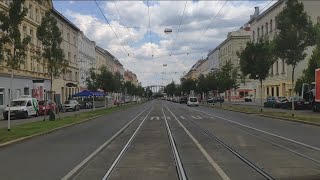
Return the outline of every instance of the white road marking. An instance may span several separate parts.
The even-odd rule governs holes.
[[[183,116],[180,116],[181,119],[187,119]]]
[[[311,149],[313,149],[319,151],[320,151],[320,148],[315,147],[304,143],[287,138],[279,135],[268,132],[263,130],[246,125],[242,124],[238,122],[233,121],[229,119],[228,119],[218,116],[208,113],[207,112],[195,109],[193,110],[200,112],[201,112],[208,115],[213,116],[220,119],[236,124],[250,129],[255,130],[259,132],[261,132],[275,137],[288,141],[299,145],[307,147]]]
[[[150,120],[157,119],[155,120],[159,120],[161,119],[157,116],[155,117],[151,117]]]
[[[198,116],[191,116],[192,118],[197,119],[202,119],[202,117]]]
[[[221,168],[212,158],[202,146],[197,140],[186,128],[178,119],[166,105],[164,104],[168,110],[176,120],[179,124],[184,130],[196,145],[208,161],[212,166],[218,173],[223,180],[230,180],[230,179],[226,174]]]
[[[135,120],[153,104],[152,104],[146,108],[135,117],[122,128],[115,134],[103,144],[94,151],[88,156],[79,164],[74,168],[67,174],[60,180],[67,180],[69,179],[75,174],[85,165],[89,162],[88,161],[94,157],[111,142],[120,134]]]
[[[166,118],[167,120],[171,120],[171,117],[170,116],[166,116]]]

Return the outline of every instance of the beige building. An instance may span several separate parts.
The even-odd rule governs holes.
[[[139,84],[136,74],[128,70],[127,69],[124,73],[124,81],[127,82],[129,81],[130,82],[137,87],[138,87]]]
[[[80,30],[65,17],[53,8],[52,10],[52,15],[56,18],[58,22],[58,26],[62,33],[63,41],[60,47],[64,50],[65,58],[69,64],[67,68],[67,71],[64,75],[63,73],[58,77],[53,80],[53,91],[55,92],[57,104],[62,103],[66,100],[70,98],[75,94],[79,92],[79,70],[78,57],[79,53],[78,48],[78,38]]]
[[[122,77],[124,76],[124,74],[125,70],[123,66],[118,59],[115,59],[114,64],[114,69],[113,67],[114,71],[115,72],[119,72]]]
[[[200,76],[201,72],[199,71],[206,71],[207,73],[208,69],[207,71],[207,67],[205,67],[205,65],[201,67],[201,65],[207,60],[205,59],[201,59],[199,60],[192,66],[188,72],[184,77],[186,79],[194,79],[192,80],[196,79]]]
[[[278,1],[273,5],[262,13],[260,15],[258,6],[255,8],[255,12],[248,23],[250,27],[251,33],[251,41],[256,42],[261,38],[272,40],[277,32],[278,33],[276,21],[277,16],[282,10],[285,6],[285,1]],[[292,73],[292,67],[286,64],[283,60],[279,59],[273,65],[270,70],[270,74],[268,78],[263,83],[263,87],[262,91],[264,99],[267,95],[274,96],[292,96],[293,92],[292,91],[291,77]],[[320,20],[320,10],[319,12],[320,5],[320,1],[301,1],[304,5],[304,9],[311,18],[314,24],[315,23]],[[302,76],[303,71],[307,66],[308,60],[312,53],[312,48],[307,49],[307,56],[304,61],[300,62],[297,66],[295,70],[295,80]],[[258,81],[255,84],[256,93],[257,97],[260,97],[260,87]]]
[[[99,73],[99,68],[102,66],[106,66],[107,70],[113,73],[115,73],[114,69],[114,65],[115,57],[110,53],[106,50],[98,46],[96,46],[95,50],[96,60],[96,64],[95,68],[97,73]]]
[[[31,41],[28,49],[26,58],[23,64],[21,65],[20,70],[14,70],[14,78],[12,82],[12,98],[16,98],[22,95],[31,95],[38,99],[46,99],[46,91],[50,90],[50,79],[48,75],[42,59],[38,63],[33,57],[36,51],[41,51],[41,43],[37,40],[36,35],[37,27],[40,25],[42,18],[46,12],[53,8],[52,1],[50,0],[43,0],[41,1],[25,1],[24,6],[28,8],[28,12],[22,23],[20,27],[22,38],[28,35],[32,36],[31,37]],[[7,68],[5,62],[0,62],[0,111],[10,102],[8,96],[10,89],[10,84],[11,80],[10,78],[11,70]],[[8,12],[9,4],[13,0],[0,0],[0,11]],[[0,28],[0,36],[2,32],[3,33]]]

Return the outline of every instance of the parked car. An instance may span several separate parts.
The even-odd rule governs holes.
[[[187,102],[187,106],[199,106],[199,102],[197,97],[189,97]]]
[[[287,103],[287,98],[285,97],[280,97],[270,96],[272,97],[268,97],[266,101],[265,103],[264,101],[264,107],[279,108],[283,107],[283,105]]]
[[[312,107],[312,104],[301,97],[297,96],[293,97],[289,97],[289,98],[283,106],[283,108],[287,109],[291,109],[292,107],[292,98],[294,101],[294,109],[297,110],[303,110],[310,109],[311,111]]]
[[[188,97],[186,96],[182,96],[180,99],[179,103],[182,104],[182,103],[186,104],[188,100]]]
[[[80,102],[79,103],[80,109],[92,109],[93,107],[92,102],[88,101],[82,101]]]
[[[78,100],[68,100],[64,102],[63,106],[65,110],[66,111],[71,110],[75,111],[79,111],[80,110],[80,106],[78,102],[76,101]]]
[[[254,95],[250,95],[248,96],[247,96],[244,98],[245,102],[252,102],[253,96]]]
[[[213,99],[213,103],[223,103],[224,102],[224,98],[222,97],[214,97]]]
[[[54,110],[57,114],[58,112],[58,105],[57,107],[56,103],[48,101],[40,100],[39,102],[38,100],[39,108],[39,115],[48,115],[50,108],[53,112]]]
[[[207,103],[214,103],[214,98],[208,98],[207,101]]]
[[[39,107],[38,102],[35,98],[31,98],[31,96],[21,96],[21,98],[16,99],[12,100],[10,110],[10,117],[23,118],[28,118],[30,115],[37,116],[39,115]],[[3,112],[3,116],[6,121],[8,118],[9,107],[6,107]]]

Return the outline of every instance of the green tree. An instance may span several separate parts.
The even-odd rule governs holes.
[[[86,80],[86,83],[88,90],[93,91],[97,91],[98,87],[99,89],[97,82],[97,74],[96,74],[94,69],[92,68],[90,68],[89,71],[89,75]]]
[[[190,79],[186,79],[182,78],[181,81],[181,89],[183,93],[189,94],[191,90],[195,90],[193,91],[197,92],[197,80]]]
[[[305,51],[307,47],[313,45],[316,39],[315,36],[315,32],[310,18],[304,10],[303,2],[298,2],[298,0],[288,0],[282,12],[279,13],[276,20],[277,26],[280,32],[276,35],[274,40],[275,44],[275,52],[277,57],[284,59],[287,64],[292,66],[292,87],[294,87],[294,77],[295,69],[298,63],[305,59],[306,55]],[[292,100],[292,114],[293,116],[294,104]]]
[[[208,79],[202,74],[198,77],[198,81],[197,79],[198,83],[197,89],[201,94],[202,92],[201,96],[204,94],[202,93],[206,93],[206,95],[209,89],[208,86]],[[202,98],[204,98],[203,96]]]
[[[113,81],[114,83],[114,78],[113,74],[109,71],[108,70],[106,66],[101,66],[99,69],[100,73],[98,74],[97,75],[96,82],[97,80],[98,87],[106,92],[111,92],[115,90],[114,86]]]
[[[112,84],[113,84],[113,88],[115,92],[121,92],[123,84],[123,79],[122,75],[118,72],[116,72],[114,76]]]
[[[61,32],[58,26],[57,25],[57,21],[54,17],[50,15],[50,11],[49,13],[48,11],[42,19],[40,26],[38,26],[37,31],[37,37],[43,46],[43,51],[39,55],[38,60],[43,58],[44,61],[47,66],[48,73],[50,77],[51,81],[51,85],[50,89],[51,93],[51,99],[54,100],[52,91],[53,87],[53,77],[56,77],[60,75],[60,73],[66,73],[68,64],[68,62],[65,58],[64,52],[63,51],[61,47],[61,44],[63,40]]]
[[[176,88],[176,84],[172,81],[171,83],[166,86],[166,93],[171,96],[173,96],[175,94]]]
[[[238,55],[240,59],[240,69],[243,75],[246,76],[250,75],[249,76],[250,79],[255,79],[260,81],[260,94],[261,112],[262,110],[262,83],[267,77],[269,73],[270,67],[274,64],[275,60],[275,58],[273,54],[273,46],[267,41],[260,41],[256,43],[248,42],[245,49],[242,52],[238,53]]]
[[[176,87],[174,93],[175,96],[181,96],[181,90],[182,92],[181,87],[181,85],[176,85]]]
[[[10,89],[12,89],[12,83],[14,74],[14,70],[18,70],[26,57],[26,53],[28,49],[28,45],[31,40],[30,36],[25,37],[21,39],[21,35],[19,27],[27,13],[28,9],[23,6],[25,0],[14,0],[9,5],[9,9],[7,13],[3,11],[0,12],[0,28],[3,32],[0,37],[0,62],[4,60],[6,64],[11,70],[11,78]],[[11,95],[12,91],[10,91],[9,98],[9,103],[8,126],[8,132],[11,129],[10,124],[10,119]]]

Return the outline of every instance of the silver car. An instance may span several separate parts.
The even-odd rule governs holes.
[[[63,105],[64,109],[67,111],[69,110],[78,111],[80,110],[80,106],[78,102],[75,100],[67,100]]]

